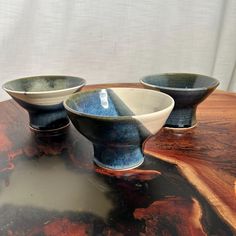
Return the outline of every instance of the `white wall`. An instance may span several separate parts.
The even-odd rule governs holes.
[[[214,76],[220,79],[222,89],[236,89],[233,78],[236,58],[236,1],[210,0],[96,0],[5,0],[0,0],[0,83],[16,78],[33,75],[50,74],[62,74],[78,76],[85,78],[89,84],[94,83],[121,82],[137,82],[143,75],[165,72],[194,72]],[[0,95],[0,100],[10,98],[2,89]]]

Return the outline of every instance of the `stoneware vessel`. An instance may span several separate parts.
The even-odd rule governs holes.
[[[159,92],[145,89],[129,88],[108,88],[76,93],[64,101],[64,105],[72,122],[78,131],[82,133],[86,137],[93,143],[94,151],[94,160],[99,166],[110,169],[117,170],[125,170],[134,168],[142,164],[144,158],[141,146],[144,140],[150,135],[157,133],[165,123],[170,113],[174,106],[174,101],[169,95]]]
[[[63,105],[63,100],[69,95],[81,89],[85,84],[85,80],[81,78],[76,77],[64,76],[59,76],[54,75],[50,76],[42,76],[28,77],[14,80],[7,82],[3,85],[3,89],[21,106],[28,111],[29,117],[29,121],[31,129],[35,131],[52,131],[52,132],[60,130],[68,126],[69,124],[69,120],[66,112]]]
[[[163,92],[169,94],[175,101],[175,106],[165,125],[166,127],[175,128],[191,128],[195,126],[197,122],[196,119],[196,110],[199,103],[200,103],[215,90],[219,83],[217,79],[207,76],[197,74],[183,73],[167,73],[165,74],[153,75],[147,76],[141,79],[141,83],[148,88],[152,88]]]

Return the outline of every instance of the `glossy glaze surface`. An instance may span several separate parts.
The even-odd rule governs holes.
[[[90,140],[94,145],[94,150],[95,162],[102,167],[119,170],[135,168],[142,163],[144,159],[141,148],[142,143],[146,137],[157,132],[163,126],[171,111],[174,105],[173,99],[167,95],[162,93],[144,89],[116,88],[97,90],[86,92],[81,92],[70,97],[64,103],[65,107],[68,112],[69,117],[76,128]]]
[[[170,89],[177,90],[199,90],[213,88],[218,86],[219,82],[219,81],[211,77],[203,75],[198,74],[182,73],[165,73],[167,74],[154,75],[148,76],[142,79],[142,82],[154,87]]]
[[[38,76],[36,77],[30,77],[13,80],[8,82],[3,85],[3,89],[19,104],[28,111],[29,115],[29,121],[30,127],[34,130],[42,131],[49,130],[53,130],[62,128],[69,124],[69,120],[67,116],[66,112],[63,106],[62,101],[69,95],[77,91],[82,88],[85,84],[85,80],[77,77],[63,76]]]
[[[219,84],[218,80],[207,76],[195,74],[177,73],[173,74],[154,75],[145,77],[141,79],[141,83],[148,88],[156,89],[168,94],[175,99],[175,106],[170,116],[166,123],[166,127],[181,128],[187,128],[195,126],[197,122],[196,116],[196,112],[197,106],[211,94]]]
[[[74,88],[78,86],[80,86],[85,82],[81,79],[76,78],[78,77],[64,76],[36,76],[34,77],[29,77],[18,79],[5,83],[4,88],[9,91],[15,91],[31,94],[29,93],[56,92],[60,90],[64,90]]]
[[[140,168],[123,172],[105,170],[94,165],[92,144],[75,130],[73,126],[60,135],[31,134],[27,126],[27,115],[14,101],[0,102],[0,184],[1,188],[0,197],[0,235],[15,236],[23,235],[27,236],[102,235],[106,236],[117,235],[121,236],[146,235],[174,236],[179,235],[200,236],[204,235],[235,236],[235,229],[227,223],[227,215],[220,215],[216,209],[222,205],[218,203],[214,207],[214,200],[204,191],[199,194],[198,183],[189,184],[192,178],[187,178],[178,163],[168,164],[171,160],[162,161],[151,156],[146,156],[144,163]],[[232,207],[235,201],[227,196],[233,196],[233,193],[225,191],[225,184],[231,185],[228,176],[235,174],[234,161],[235,149],[223,143],[226,137],[233,140],[235,133],[228,130],[236,127],[233,118],[231,109],[234,103],[230,97],[217,93],[199,108],[200,114],[199,118],[204,127],[200,128],[199,133],[204,131],[220,138],[211,140],[210,149],[207,142],[201,139],[202,135],[195,135],[198,127],[186,135],[177,134],[173,136],[162,132],[146,142],[145,151],[154,151],[157,144],[163,145],[164,139],[168,140],[167,147],[171,153],[174,148],[178,149],[176,158],[184,162],[191,158],[189,150],[196,151],[192,162],[187,163],[194,168],[196,156],[201,164],[201,158],[206,157],[206,150],[210,150],[207,157],[215,159],[216,168],[210,164],[213,160],[206,159],[203,164],[207,170],[206,175],[211,177],[205,184],[213,185],[210,179],[214,176],[216,195],[228,201],[228,208]],[[216,169],[225,171],[218,173],[222,182],[216,182]],[[214,140],[222,145],[217,148],[212,148]],[[199,175],[206,173],[199,166]],[[215,117],[215,120],[208,121],[208,116]],[[228,158],[219,162],[217,157]],[[183,158],[183,153],[190,155]],[[222,106],[217,106],[220,100]],[[214,129],[216,124],[219,129]],[[91,88],[86,86],[85,90]],[[231,141],[230,145],[235,145]],[[221,155],[217,152],[221,150]],[[197,142],[198,146],[193,145]]]

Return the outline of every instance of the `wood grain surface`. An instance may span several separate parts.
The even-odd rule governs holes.
[[[198,124],[195,128],[187,130],[176,129],[168,129],[164,128],[156,135],[150,138],[145,142],[144,149],[145,153],[151,155],[168,162],[177,165],[180,171],[188,180],[207,200],[216,210],[221,217],[236,230],[236,94],[217,90],[198,106],[197,115]],[[93,85],[85,87],[85,89],[104,88],[111,86],[111,84],[103,84],[101,85]],[[112,84],[112,87],[120,86],[131,87],[143,87],[139,84]]]
[[[230,225],[236,229],[236,95],[232,93],[228,93],[216,91],[199,106],[197,114],[198,123],[196,127],[192,129],[183,131],[167,129],[163,129],[155,136],[148,139],[145,144],[145,152],[163,160],[177,165],[180,171],[209,202],[216,210],[221,217],[227,221]]]
[[[27,113],[12,100],[0,102],[0,235],[9,235],[13,236],[24,235],[75,235],[79,232],[83,235],[190,235],[211,235],[228,236],[235,235],[236,229],[236,197],[236,94],[216,91],[199,106],[197,115],[198,123],[195,128],[183,131],[179,130],[162,129],[158,134],[147,139],[144,145],[144,150],[147,155],[144,164],[135,170],[114,172],[97,167],[92,160],[91,144],[71,126],[65,136],[58,137],[35,135],[29,130]],[[65,206],[65,211],[59,211],[58,205],[53,210],[46,204],[57,190],[55,186],[60,186],[59,195],[65,196],[66,201],[59,203]],[[139,84],[106,84],[86,86],[83,90],[111,87],[143,87]],[[68,205],[76,196],[84,199],[85,203],[78,202],[74,205],[75,209],[71,210]],[[30,185],[33,180],[48,190],[41,195],[41,190]],[[80,188],[73,187],[74,178],[76,183],[82,178],[87,184]],[[60,185],[44,179],[60,180],[61,173],[65,182]],[[110,203],[111,207],[106,218],[99,217]],[[38,200],[34,196],[43,196],[44,200],[40,208]],[[18,191],[13,201],[9,200],[15,191]],[[29,202],[25,202],[21,199],[29,195]],[[75,208],[79,203],[83,211]],[[3,205],[4,196],[8,203]],[[57,195],[52,202],[58,202]],[[93,209],[93,214],[86,210]],[[57,167],[62,171],[57,173]],[[19,205],[14,205],[15,200]],[[98,209],[99,204],[103,207]]]

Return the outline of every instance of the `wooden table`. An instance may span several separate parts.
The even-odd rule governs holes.
[[[32,133],[28,127],[28,117],[26,112],[11,100],[0,103],[0,235],[14,236],[23,235],[33,236],[40,235],[54,236],[79,235],[186,235],[236,235],[236,94],[216,91],[199,106],[197,117],[198,121],[197,127],[186,132],[163,129],[156,135],[150,138],[145,142],[144,149],[146,156],[144,164],[138,169],[122,172],[114,172],[101,169],[92,163],[93,150],[91,143],[76,131],[72,125],[63,134],[50,136]],[[100,85],[86,86],[84,90],[96,87],[118,86],[141,87],[137,84],[114,84],[110,85]]]

